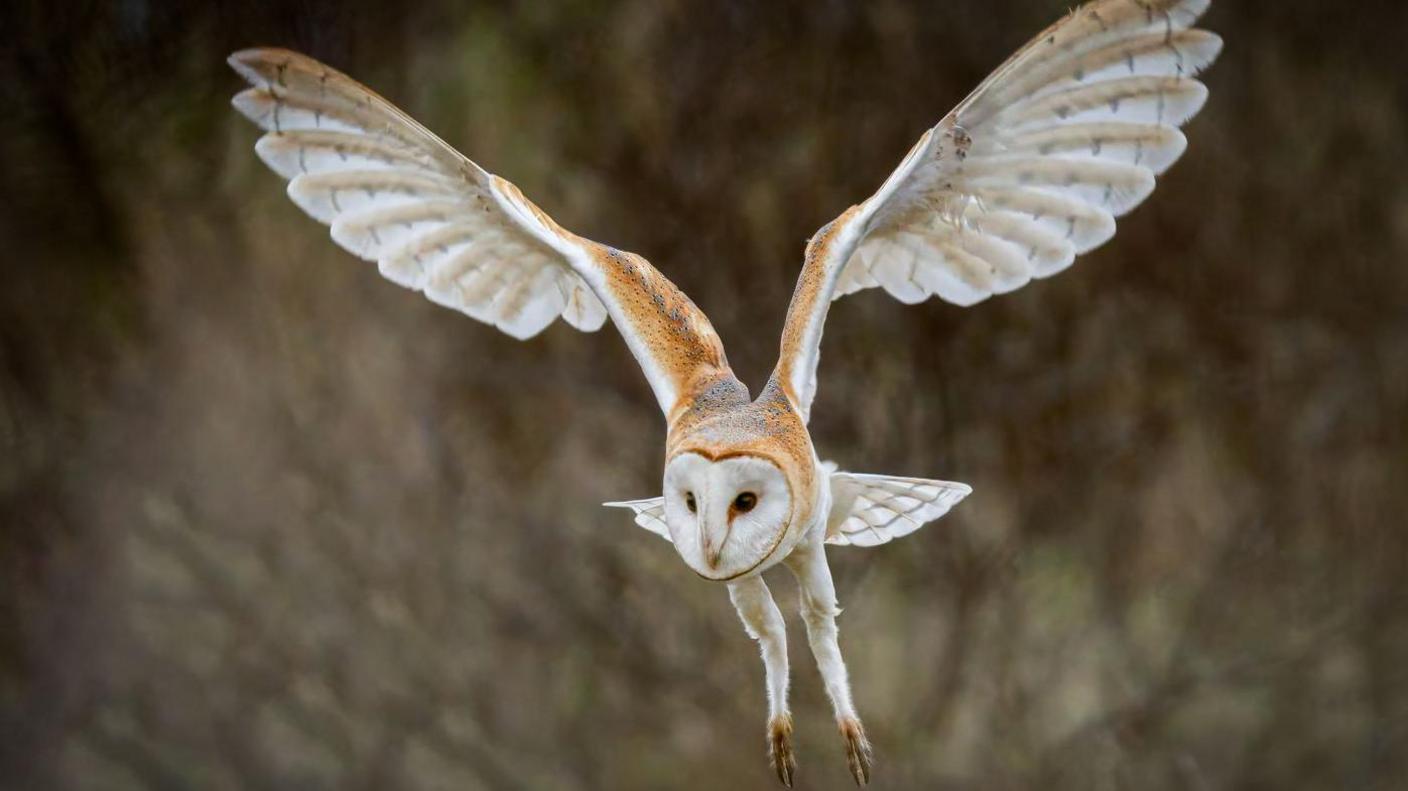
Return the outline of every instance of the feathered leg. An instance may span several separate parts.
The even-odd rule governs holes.
[[[795,550],[785,561],[799,582],[801,613],[806,624],[810,644],[836,715],[839,729],[845,741],[849,766],[857,785],[867,785],[870,775],[871,749],[853,705],[847,673],[839,648],[836,617],[840,612],[830,571],[826,560],[821,536],[816,534]]]
[[[769,746],[772,763],[781,782],[790,788],[797,765],[791,746],[792,721],[787,702],[788,680],[789,675],[785,628],[781,613],[768,588],[760,576],[728,584],[730,597],[750,637],[759,642],[765,667],[769,707]]]

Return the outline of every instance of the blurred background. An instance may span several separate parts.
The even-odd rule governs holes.
[[[1068,9],[1065,0],[814,2],[424,3],[26,0],[0,10],[0,232],[7,248],[0,297],[0,787],[20,789],[470,789],[769,788],[762,667],[722,589],[690,574],[668,546],[601,501],[657,495],[665,427],[637,367],[612,329],[587,337],[561,324],[523,344],[385,282],[294,207],[251,150],[258,132],[228,107],[239,82],[223,61],[237,47],[280,44],[308,52],[372,85],[487,168],[510,178],[569,229],[649,257],[712,316],[740,376],[756,390],[769,372],[806,237],[879,184],[916,138],[1011,52]],[[845,653],[876,753],[878,789],[1406,788],[1408,784],[1408,83],[1403,3],[1222,2],[1203,21],[1227,40],[1187,154],[1112,241],[1062,276],[966,310],[936,301],[906,309],[875,290],[841,301],[830,315],[813,430],[820,452],[846,469],[966,480],[976,493],[944,521],[882,549],[833,549]],[[789,620],[801,787],[844,788],[852,783],[784,573],[770,577]]]

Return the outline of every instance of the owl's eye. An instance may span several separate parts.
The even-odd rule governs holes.
[[[735,499],[733,505],[736,511],[741,512],[747,512],[752,510],[755,506],[757,502],[757,495],[751,492],[742,492]]]
[[[697,509],[695,498],[692,492],[686,492],[685,499],[687,508],[692,513],[696,513]]]

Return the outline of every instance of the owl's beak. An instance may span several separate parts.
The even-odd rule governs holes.
[[[728,538],[731,526],[726,523],[722,526],[722,530],[716,530],[707,504],[701,504],[699,519],[700,530],[699,535],[701,555],[711,570],[718,567],[723,547]]]
[[[712,569],[717,568],[719,561],[722,547],[710,547],[706,542],[705,555],[707,564]]]

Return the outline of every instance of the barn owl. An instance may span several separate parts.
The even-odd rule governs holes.
[[[906,305],[934,296],[964,307],[1065,270],[1075,257],[1111,239],[1117,218],[1142,202],[1186,146],[1178,127],[1202,108],[1207,89],[1194,78],[1220,52],[1220,37],[1191,27],[1211,0],[1096,0],[1065,17],[1020,49],[920,139],[878,191],[821,228],[806,245],[803,267],[788,309],[776,368],[755,399],[730,369],[720,338],[699,308],[646,260],[566,231],[506,180],[484,170],[377,94],[328,66],[285,49],[251,49],[232,54],[228,63],[253,86],[234,97],[233,106],[264,129],[255,151],[288,182],[287,193],[301,209],[331,227],[332,239],[394,282],[519,338],[531,338],[559,317],[580,331],[596,331],[610,318],[639,364],[667,423],[661,496],[605,504],[630,509],[637,524],[666,539],[694,574],[724,584],[748,634],[760,644],[767,688],[767,747],[778,778],[789,787],[795,775],[784,620],[761,573],[782,563],[799,583],[801,615],[856,783],[869,782],[872,753],[852,698],[835,626],[839,608],[823,545],[871,547],[899,538],[940,517],[971,492],[967,485],[939,480],[845,472],[819,459],[806,425],[816,389],[820,342],[831,301],[877,285]]]

